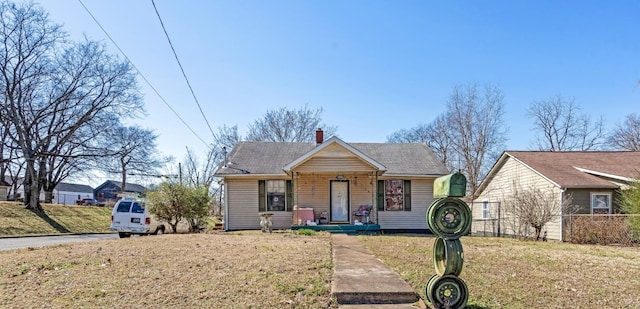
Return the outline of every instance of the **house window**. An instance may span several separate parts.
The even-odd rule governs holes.
[[[593,214],[607,214],[611,213],[611,193],[607,192],[591,192],[591,208]]]
[[[266,182],[267,190],[267,211],[285,211],[285,198],[286,194],[285,187],[285,180],[269,180]]]
[[[390,211],[399,211],[403,210],[404,202],[403,186],[404,182],[403,180],[397,180],[385,180],[385,197],[384,195],[385,201],[385,210]]]
[[[483,219],[490,219],[490,215],[489,202],[485,200],[484,202],[483,200],[482,209]]]

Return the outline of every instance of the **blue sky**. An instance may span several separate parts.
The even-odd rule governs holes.
[[[254,1],[180,1],[156,0],[156,5],[204,112],[214,129],[222,125],[237,126],[243,135],[254,120],[261,118],[267,110],[285,107],[294,110],[307,104],[312,109],[323,107],[323,122],[338,127],[338,135],[347,142],[384,142],[387,136],[398,130],[429,122],[442,112],[454,84],[490,83],[501,87],[505,98],[505,121],[510,133],[505,149],[527,150],[534,137],[532,121],[524,111],[531,102],[559,95],[573,99],[593,117],[604,116],[609,126],[622,121],[625,115],[640,112],[640,1]],[[166,100],[206,142],[212,141],[211,134],[184,80],[150,1],[82,0],[131,60]],[[206,146],[188,130],[151,89],[140,79],[148,115],[139,124],[159,134],[158,144],[162,152],[182,161],[187,146],[203,154]],[[74,40],[83,36],[105,42],[114,54],[119,53],[77,0],[48,0],[40,2],[53,21],[61,24]]]

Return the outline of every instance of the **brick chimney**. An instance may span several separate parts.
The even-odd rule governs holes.
[[[316,145],[319,145],[323,143],[324,139],[323,132],[321,128],[318,128],[316,131]]]

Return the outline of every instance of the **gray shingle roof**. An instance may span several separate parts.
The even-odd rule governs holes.
[[[54,188],[58,191],[72,192],[93,193],[93,189],[91,186],[79,184],[65,183],[60,183]]]
[[[226,175],[241,174],[245,171],[251,174],[263,174],[284,175],[283,167],[317,147],[315,143],[290,143],[268,142],[239,142],[229,154],[227,160],[228,168],[221,167],[216,171],[216,175],[221,177]],[[350,143],[348,144],[387,168],[385,175],[412,175],[421,176],[426,175],[437,176],[449,173],[432,151],[425,144],[409,143],[393,144],[383,143]]]
[[[147,188],[141,185],[129,183],[124,184],[126,187],[124,191],[127,192],[134,192],[145,193],[147,190]],[[97,191],[101,189],[108,184],[112,184],[118,188],[120,189],[121,181],[109,180],[107,180],[102,184],[97,187],[96,187],[95,191]]]

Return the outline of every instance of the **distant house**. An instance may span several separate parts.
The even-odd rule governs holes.
[[[526,151],[505,151],[494,165],[479,187],[472,207],[474,222],[472,226],[472,233],[496,232],[496,220],[500,220],[501,234],[513,235],[515,233],[508,224],[503,223],[512,218],[504,209],[505,202],[518,190],[533,187],[549,191],[558,202],[571,195],[572,204],[576,206],[576,214],[607,214],[619,212],[619,206],[616,202],[620,192],[628,187],[628,183],[640,177],[640,152],[548,152]],[[565,212],[546,225],[547,239],[562,240],[565,228],[561,219]]]
[[[59,183],[53,191],[53,203],[69,205],[74,205],[77,200],[88,198],[93,198],[93,188],[90,186],[81,184],[63,183]],[[40,199],[44,201],[44,193],[41,193]]]
[[[58,184],[52,192],[53,196],[52,202],[57,204],[74,205],[77,200],[87,198],[93,198],[93,188],[87,185],[67,183],[62,182]],[[14,194],[10,187],[8,188],[11,192],[7,197],[8,200],[14,200],[21,199],[24,195],[24,191],[23,178],[19,178],[15,186],[17,194]],[[40,201],[44,201],[44,192],[42,191],[39,197]],[[2,193],[0,191],[0,199]]]
[[[24,178],[20,177],[14,178],[10,176],[5,176],[4,178],[4,182],[10,185],[7,189],[7,200],[10,201],[14,201],[22,197],[23,189],[22,183]]]
[[[239,142],[230,153],[225,163],[214,174],[223,179],[224,191],[224,225],[226,230],[260,229],[260,213],[272,213],[273,228],[284,229],[316,220],[319,228],[338,229],[361,228],[371,230],[392,230],[415,231],[428,229],[425,218],[427,208],[433,200],[433,183],[436,178],[449,172],[426,144],[347,143],[336,137],[323,141],[323,133],[319,129],[316,133],[316,143],[276,142]]]
[[[94,197],[97,201],[102,203],[111,202],[118,200],[119,198],[118,194],[123,192],[135,194],[144,196],[147,190],[148,189],[141,185],[129,183],[126,183],[124,191],[121,187],[121,181],[108,180],[94,189],[93,191]]]
[[[9,189],[11,186],[12,185],[2,179],[0,179],[0,201],[6,201],[8,198],[8,193]]]

